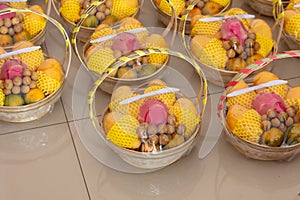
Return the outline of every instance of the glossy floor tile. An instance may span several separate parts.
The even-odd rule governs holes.
[[[0,199],[6,200],[29,199],[61,200],[70,199],[85,200],[89,199],[80,167],[69,129],[68,124],[65,123],[56,125],[8,134],[0,136]]]
[[[89,118],[89,108],[87,104],[88,94],[95,80],[81,64],[73,51],[72,60],[68,76],[61,99],[56,104],[53,112],[36,121],[18,124],[0,122],[0,200],[42,200],[107,200],[134,200],[138,199],[149,200],[175,200],[179,199],[190,200],[200,199],[213,200],[250,200],[255,199],[270,200],[300,200],[300,170],[299,166],[300,156],[296,156],[292,161],[259,161],[247,158],[236,150],[226,140],[225,134],[219,131],[220,122],[216,115],[218,100],[224,89],[209,83],[208,88],[209,95],[200,135],[195,147],[188,156],[182,158],[169,166],[159,170],[148,170],[135,168],[126,163],[115,153],[109,148],[96,132]],[[193,85],[181,90],[193,97],[196,93],[190,93],[190,88],[197,90],[199,86],[196,73],[186,70],[187,64],[172,60],[171,65],[176,64],[181,67],[175,69],[185,75],[185,80],[179,81],[174,77],[174,71],[168,71],[167,80],[176,87]],[[277,65],[273,70],[281,79],[290,79],[291,85],[299,85],[300,79],[299,58],[273,62]],[[158,19],[157,14],[150,0],[145,0],[139,18],[146,27],[164,27],[163,23]],[[96,114],[101,116],[109,101],[110,95],[98,90],[96,96]],[[265,17],[257,14],[247,5],[245,0],[233,0],[233,7],[239,7],[265,20],[271,25],[275,22],[272,17]],[[46,47],[51,52],[63,55],[64,51],[56,51],[59,41],[49,42],[55,40],[54,32],[49,32],[49,40]],[[200,147],[206,143],[217,143],[209,154],[202,159],[199,158]],[[183,47],[177,38],[173,48],[183,53]],[[280,40],[279,51],[287,50],[286,44]],[[61,18],[52,10],[51,15],[62,23]],[[79,43],[79,48],[84,44]]]

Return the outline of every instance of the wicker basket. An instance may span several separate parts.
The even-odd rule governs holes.
[[[156,10],[158,14],[159,18],[163,24],[167,25],[171,22],[173,21],[174,16],[172,16],[169,14],[165,12],[160,9],[157,3],[157,0],[151,0],[153,6]],[[182,17],[177,17],[175,23],[179,24],[181,20],[185,18],[186,16],[184,18],[183,16],[189,13],[185,13],[191,11],[188,9],[192,9],[199,1],[199,0],[198,1],[194,1],[189,7],[186,11],[182,16]],[[190,34],[191,28],[190,26],[191,20],[190,18],[186,18],[186,22],[185,31],[186,34]],[[232,0],[230,0],[228,4],[217,14],[219,14],[224,12],[230,8],[231,8],[232,2]],[[178,27],[181,32],[181,28],[180,26]]]
[[[198,57],[192,52],[191,45],[192,37],[186,37],[182,37],[182,42],[188,54],[196,60],[198,61],[204,72],[206,76],[208,81],[214,84],[222,87],[226,86],[235,75],[238,74],[238,71],[233,71],[225,69],[224,65],[224,69],[220,69],[214,66],[212,66],[200,61]],[[270,53],[271,55],[276,53],[277,51],[277,45],[280,38],[280,35],[278,34],[277,38],[272,40],[274,44]],[[225,19],[232,18],[230,17],[224,16],[224,14],[214,16],[211,19],[217,18],[215,19],[221,18]],[[272,68],[272,64],[267,66],[263,69],[257,69],[256,73],[262,70],[265,70],[270,71]],[[180,26],[185,27],[186,20],[182,20]],[[183,32],[181,35],[183,36],[184,34],[184,28],[182,28]],[[229,13],[232,10],[228,10]],[[246,11],[240,10],[244,12]],[[201,51],[205,52],[204,50]],[[274,39],[274,34],[273,37]]]
[[[282,33],[283,38],[285,42],[290,50],[296,50],[300,48],[300,39],[295,36],[300,34],[297,32],[294,33],[294,35],[292,35],[286,32],[285,30],[285,26],[286,20],[283,20],[285,13],[286,10],[289,9],[293,10],[294,5],[292,3],[287,5],[284,3],[285,2],[280,0],[276,2],[275,7],[276,11],[274,16],[275,20],[279,21],[277,23],[277,24],[280,28],[280,30]],[[295,9],[297,13],[298,14],[299,14],[299,10]],[[300,33],[300,30],[298,30],[299,31]]]
[[[233,145],[238,151],[247,157],[259,160],[290,160],[294,158],[300,151],[300,143],[295,144],[290,146],[286,145],[278,147],[271,147],[266,145],[262,145],[254,142],[247,141],[243,139],[232,133],[232,132],[228,125],[226,120],[227,108],[226,104],[227,100],[227,94],[231,91],[232,87],[240,81],[243,80],[259,68],[264,68],[265,66],[278,60],[289,58],[289,59],[296,58],[300,58],[300,51],[286,51],[288,52],[283,52],[276,55],[265,58],[247,67],[234,77],[227,88],[223,95],[221,96],[218,107],[219,117],[224,128],[224,132],[229,143]],[[274,67],[274,72],[276,69],[276,64]],[[284,67],[289,67],[288,65]]]
[[[249,6],[250,7],[256,12],[260,14],[261,15],[272,17],[274,16],[273,11],[273,0],[249,0],[247,1],[246,1]],[[283,1],[283,5],[286,6],[289,2],[290,1]]]
[[[60,6],[60,0],[51,0],[53,5],[53,7],[57,15],[61,16],[61,17],[71,33],[72,33],[76,25],[75,23],[69,20],[60,14],[59,10]],[[77,37],[80,41],[85,42],[87,42],[92,34],[95,30],[95,28],[93,28],[82,26],[80,32],[78,32],[78,36]],[[105,3],[106,0],[96,0],[98,1],[93,1],[93,3],[86,9],[85,13],[90,13],[93,9],[102,4]],[[139,5],[136,13],[134,13],[132,17],[137,17],[139,14],[140,8],[143,4],[143,1],[145,0],[139,0]]]
[[[96,76],[97,79],[101,75],[102,75],[100,71],[91,70],[91,68],[88,64],[88,60],[86,54],[92,46],[94,48],[91,54],[97,54],[97,51],[107,47],[111,50],[111,42],[106,41],[111,41],[120,34],[124,33],[128,33],[133,34],[138,38],[140,44],[142,44],[143,40],[151,34],[157,34],[162,36],[169,47],[171,47],[174,41],[175,31],[173,32],[172,37],[167,39],[167,36],[171,29],[158,28],[148,27],[144,27],[128,30],[127,31],[121,30],[120,23],[118,23],[111,27],[117,33],[109,35],[95,39],[94,41],[99,39],[103,42],[95,42],[95,44],[92,44],[93,41],[90,39],[85,43],[80,53],[79,46],[76,38],[78,37],[81,27],[82,22],[84,21],[85,17],[84,17],[77,23],[72,36],[72,43],[74,51],[84,67],[90,72],[92,76]],[[132,85],[145,82],[153,79],[157,76],[164,71],[164,67],[168,62],[168,55],[164,63],[160,63],[156,65],[157,68],[155,72],[149,75],[141,76],[134,78],[120,78],[111,76],[105,79],[105,81],[101,84],[100,88],[107,93],[111,94],[116,84],[120,83]],[[103,54],[100,55],[103,57]],[[137,35],[140,34],[140,36]]]
[[[41,48],[43,51],[45,58],[55,58],[59,61],[62,66],[64,74],[63,79],[59,87],[49,95],[48,95],[43,99],[34,103],[29,104],[21,106],[0,106],[0,120],[11,122],[23,122],[32,121],[40,118],[51,112],[56,102],[60,98],[66,78],[67,78],[71,60],[71,45],[69,45],[69,38],[67,32],[63,29],[61,24],[54,19],[44,14],[33,12],[47,20],[47,27],[52,30],[48,30],[46,34],[47,38],[41,44]],[[17,11],[24,13],[30,13],[34,11],[32,11],[25,9],[17,9]],[[56,42],[46,42],[50,39],[54,37],[52,34],[55,34]],[[52,43],[52,45],[56,44],[55,50],[49,48]],[[8,11],[6,10],[1,10],[0,14]],[[13,13],[16,9],[10,9]],[[59,44],[55,43],[59,41]]]
[[[199,81],[197,90],[189,88],[189,89],[183,89],[184,85],[177,84],[175,81],[171,86],[167,81],[168,87],[173,87],[175,82],[175,86],[181,90],[178,94],[176,91],[176,95],[183,96],[191,99],[194,103],[198,110],[197,112],[200,120],[200,122],[195,124],[196,127],[185,141],[177,146],[166,149],[153,152],[142,152],[128,149],[117,145],[110,140],[106,138],[102,121],[102,115],[99,125],[99,120],[97,117],[97,109],[96,96],[97,90],[108,76],[111,70],[99,78],[95,83],[89,94],[89,100],[90,118],[94,127],[100,138],[106,142],[109,148],[110,148],[126,162],[135,167],[147,169],[157,169],[168,166],[190,152],[199,136],[199,132],[207,98],[207,86],[205,78],[201,70],[197,64],[188,57],[180,53],[169,50],[151,49],[141,50],[134,52],[127,57],[122,57],[120,58],[110,66],[110,69],[114,69],[129,61],[139,57],[153,53],[162,53],[170,55],[171,59],[173,58],[183,60],[188,63],[191,69],[197,73],[197,81]],[[133,88],[137,95],[138,91],[142,91],[148,83],[144,81],[143,85],[138,84]],[[197,96],[191,97],[187,97],[186,94],[190,89],[194,91],[192,92]],[[170,81],[174,78],[178,78],[176,80],[184,76],[179,76],[167,79]],[[161,80],[165,81],[164,77],[169,76],[166,74],[161,76]],[[102,113],[106,114],[107,110],[106,109]],[[185,79],[185,81],[190,81],[189,79]]]
[[[29,6],[33,6],[35,5],[40,6],[43,10],[44,13],[49,16],[49,14],[51,10],[51,3],[49,2],[41,2],[31,1],[26,4],[27,7],[23,8],[17,8],[13,7],[10,9],[28,9]],[[38,33],[33,37],[28,41],[30,41],[36,45],[41,45],[44,39],[44,37],[46,29],[44,29]],[[10,51],[12,47],[12,45],[7,45],[9,46],[3,46],[3,47],[6,51]],[[34,13],[36,12],[31,12]],[[10,12],[9,10],[8,12]]]

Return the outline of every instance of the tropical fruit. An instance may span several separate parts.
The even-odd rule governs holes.
[[[61,4],[61,8],[60,6],[59,10],[62,15],[63,16],[72,22],[77,22],[79,20],[80,16],[79,14],[81,9],[80,2],[77,0],[66,0],[68,1],[63,1]]]
[[[42,50],[41,49],[37,49],[37,50],[22,53],[18,54],[18,56],[22,61],[22,62],[26,64],[28,68],[29,68],[33,71],[34,71],[43,63],[44,59],[44,55]],[[15,43],[13,47],[13,51],[29,47],[33,47],[34,45],[32,42],[28,41],[21,41],[16,43]]]
[[[136,132],[136,130],[139,124],[137,120],[133,117],[129,115],[124,115],[112,126],[107,134],[107,139],[111,141],[115,144],[121,147],[127,148],[134,149],[138,148],[140,146],[141,142]]]
[[[131,16],[137,11],[138,7],[138,0],[114,0],[111,9],[111,15],[112,15],[116,17],[120,20],[126,17]]]
[[[228,111],[229,115],[227,119],[229,124],[231,124],[232,133],[244,140],[257,143],[259,142],[260,135],[261,135],[263,131],[261,128],[261,117],[258,113],[258,112],[253,109],[249,109],[237,108],[234,106],[230,107]],[[236,119],[233,120],[237,121],[235,123],[229,122],[233,119],[230,116],[234,115]],[[236,109],[241,109],[241,111],[240,111],[237,116]],[[230,113],[233,112],[233,114]]]
[[[236,96],[230,97],[227,98],[227,106],[229,107],[236,104],[240,105],[248,109],[252,107],[252,102],[256,95],[255,91],[252,91],[242,94]],[[244,88],[248,88],[249,86],[242,80],[241,80],[230,90],[229,94],[235,91],[237,91]]]
[[[30,34],[31,38],[32,38],[42,31],[46,26],[46,19],[43,17],[34,13],[25,13],[24,16],[24,21],[23,25],[25,30]],[[39,6],[38,5],[34,5],[28,8],[30,9],[30,10],[42,13],[44,13],[43,9]]]
[[[173,6],[174,6],[174,11],[175,9],[176,16],[179,16],[184,9],[185,7],[185,1],[183,0],[173,0],[171,1]],[[158,6],[161,10],[171,15],[173,14],[172,11],[171,7],[167,0],[161,0]]]

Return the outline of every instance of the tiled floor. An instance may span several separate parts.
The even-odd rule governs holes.
[[[0,200],[90,200],[103,199],[116,200],[151,199],[164,200],[185,199],[189,200],[198,199],[216,200],[249,199],[268,199],[277,200],[288,199],[295,200],[300,199],[300,158],[298,157],[289,162],[271,162],[257,161],[245,158],[226,142],[224,135],[221,136],[215,147],[209,155],[203,159],[198,159],[198,152],[206,132],[212,135],[207,140],[216,140],[218,121],[216,114],[210,112],[213,105],[208,104],[203,122],[200,139],[192,152],[172,165],[157,171],[139,170],[126,164],[111,151],[105,145],[95,133],[89,120],[88,109],[85,103],[89,86],[94,82],[81,66],[79,61],[73,53],[71,67],[62,97],[56,104],[53,112],[39,120],[20,124],[0,122]],[[299,60],[279,62],[280,67],[276,67],[274,71],[284,78],[291,78],[300,77]],[[161,22],[156,18],[156,13],[149,0],[145,0],[145,4],[142,9],[139,17],[145,26],[162,27]],[[210,98],[216,100],[224,89],[210,84],[209,88]],[[245,0],[233,0],[233,6],[242,8],[252,13],[254,12],[245,4]],[[96,98],[102,98],[102,104],[98,105],[101,109],[105,108],[109,95],[98,92]],[[300,79],[295,78],[290,82],[299,85]],[[280,50],[285,50],[286,46],[283,42],[280,46]],[[266,20],[272,23],[272,17]],[[291,64],[295,67],[286,67]],[[55,13],[51,14],[56,18]],[[73,89],[74,85],[79,86]]]

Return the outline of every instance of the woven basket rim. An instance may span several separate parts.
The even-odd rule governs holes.
[[[3,112],[17,112],[36,109],[41,106],[45,105],[56,99],[56,97],[60,95],[63,89],[65,83],[68,76],[69,71],[71,62],[72,51],[71,47],[69,44],[69,39],[68,34],[66,31],[58,21],[48,15],[27,9],[9,8],[10,9],[5,9],[0,11],[0,13],[3,12],[10,11],[14,11],[16,10],[20,12],[25,12],[34,13],[40,16],[46,18],[47,22],[51,22],[60,32],[61,33],[61,37],[64,37],[65,41],[65,54],[63,63],[61,63],[64,74],[62,82],[58,88],[52,93],[43,99],[37,102],[25,105],[19,106],[0,106],[0,110]],[[43,35],[45,33],[46,29],[45,27]],[[64,63],[66,67],[64,69]]]
[[[153,6],[157,11],[158,12],[164,16],[164,17],[171,18],[171,16],[168,12],[167,14],[166,12],[161,10],[158,5],[156,1],[157,0],[151,0],[151,2]],[[220,14],[224,12],[230,8],[232,4],[232,1],[234,0],[229,0],[229,3],[218,13],[216,15]],[[191,19],[189,18],[186,19],[188,24],[189,22],[190,24]],[[178,21],[181,21],[181,17],[176,17]]]
[[[196,61],[200,63],[206,67],[214,71],[230,75],[236,75],[240,72],[238,71],[234,71],[225,69],[220,69],[216,67],[209,65],[200,61],[192,52],[190,46],[191,41],[192,37],[188,37],[188,39],[182,37],[182,41],[184,44],[184,48],[185,46],[187,53],[188,51],[189,56],[193,57]],[[277,48],[276,48],[279,42],[279,37],[276,41],[274,38],[274,34],[272,40],[274,43],[274,44],[270,52],[269,51],[269,56],[277,53]],[[182,35],[184,35],[184,29],[182,29]],[[224,14],[222,13],[218,14],[221,16]]]
[[[192,141],[197,139],[200,134],[201,122],[201,120],[197,125],[193,133],[190,137],[181,144],[177,146],[160,151],[154,153],[152,152],[143,152],[137,151],[130,149],[121,147],[115,144],[111,141],[106,138],[105,136],[105,132],[102,127],[103,127],[103,120],[106,113],[109,112],[107,107],[104,111],[104,112],[100,117],[100,127],[102,130],[100,131],[101,133],[100,137],[104,140],[109,143],[109,145],[113,146],[113,148],[118,150],[118,151],[123,153],[126,152],[128,156],[129,155],[136,157],[145,158],[149,158],[164,157],[168,156],[173,153],[179,151],[183,148],[188,144],[192,145],[191,144]]]
[[[295,144],[293,145],[285,146],[285,145],[278,147],[273,147],[245,140],[232,133],[227,122],[226,117],[227,108],[226,103],[226,97],[227,93],[231,90],[233,86],[229,86],[223,93],[223,94],[220,99],[218,106],[218,112],[219,119],[222,124],[225,131],[225,135],[229,136],[228,139],[232,142],[230,142],[233,146],[237,146],[234,142],[234,140],[238,141],[248,146],[246,147],[258,150],[264,151],[266,151],[262,153],[268,153],[273,152],[282,153],[290,151],[292,151],[299,148],[300,147],[300,143]],[[286,58],[300,58],[300,49],[299,51],[288,51],[276,54],[277,55],[271,56],[270,56],[260,61],[256,62],[261,64],[254,64],[256,68],[260,67],[260,65],[265,65],[263,66],[270,64],[274,61]],[[244,74],[244,76],[240,73],[237,75],[232,79],[232,83],[236,83],[240,80],[242,80],[251,74],[252,72],[248,74]],[[276,56],[284,55],[280,58],[276,57]],[[297,52],[297,56],[293,53]],[[241,152],[245,154],[247,153],[243,152]]]
[[[59,12],[60,2],[57,2],[57,0],[52,0],[52,1],[54,5],[54,9],[57,14],[57,15],[61,16],[62,19],[66,22],[67,22],[68,25],[72,27],[70,28],[74,28],[76,27],[76,23],[71,21],[65,17]],[[130,17],[136,17],[138,16],[140,11],[141,3],[143,3],[143,0],[139,0],[138,3],[139,1],[139,5],[137,9],[137,11]],[[83,26],[79,27],[81,28],[89,31],[94,31],[96,28],[89,27]]]
[[[165,51],[165,53],[185,60],[191,64],[193,68],[195,68],[199,76],[201,84],[202,85],[196,98],[200,105],[200,99],[197,98],[203,98],[200,112],[197,114],[200,118],[200,121],[197,126],[193,134],[182,144],[172,148],[162,151],[162,153],[158,153],[157,156],[153,155],[153,158],[159,157],[167,153],[166,157],[167,156],[179,151],[183,148],[187,147],[186,144],[191,144],[192,147],[200,134],[200,129],[205,109],[207,100],[207,83],[204,75],[197,63],[196,63],[189,57],[177,52],[171,50],[167,50],[160,51],[157,49],[159,53]],[[99,131],[99,125],[101,129],[101,127],[95,113],[95,94],[98,87],[100,87],[102,82],[106,79],[109,74],[105,74],[105,75],[95,82],[95,84],[90,92],[89,97],[89,107],[90,113],[89,117],[93,125],[95,130],[100,137],[105,141],[112,143],[112,142],[103,137],[103,131]],[[127,152],[126,156],[127,155],[131,155],[134,157],[149,158],[151,153],[135,152],[131,150],[123,150],[126,148],[119,147],[115,145],[110,147],[113,149],[119,148],[117,149]],[[150,49],[141,51],[148,55],[154,52]],[[114,66],[112,68],[122,65],[122,63],[116,61]],[[136,54],[134,52],[128,56],[132,61],[135,57],[130,56]],[[136,55],[139,57],[144,56],[141,54]],[[119,60],[123,60],[121,57]]]

